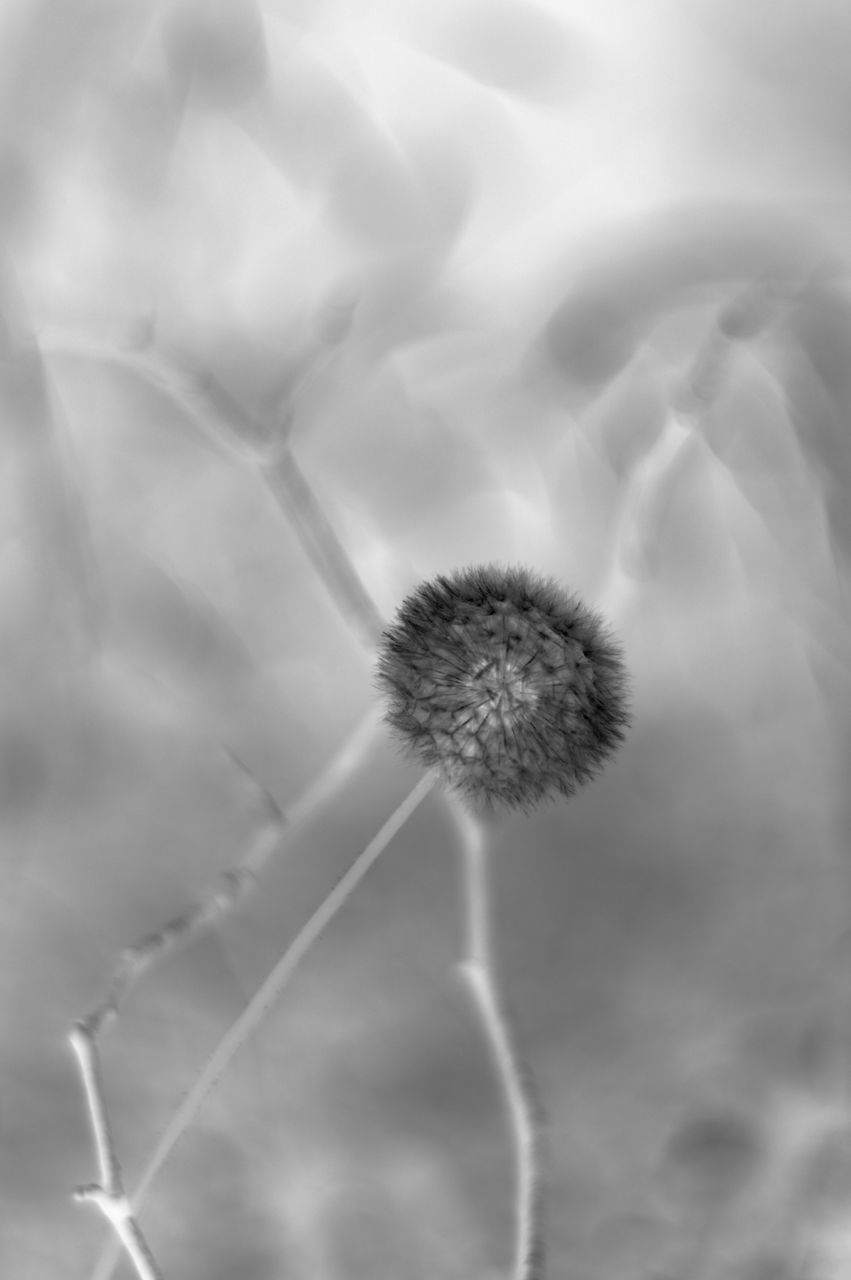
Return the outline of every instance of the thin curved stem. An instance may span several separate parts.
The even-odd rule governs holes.
[[[134,1211],[139,1209],[150,1187],[180,1137],[197,1115],[204,1101],[235,1055],[266,1017],[302,959],[347,900],[358,884],[404,824],[438,781],[436,772],[431,771],[422,778],[384,824],[302,928],[245,1008],[220,1041],[172,1118],[147,1163],[130,1200]],[[92,1280],[110,1280],[117,1257],[116,1251],[112,1247],[102,1255]]]
[[[453,797],[451,804],[460,829],[464,867],[466,938],[466,953],[460,967],[475,1002],[503,1091],[514,1145],[516,1174],[515,1223],[515,1249],[512,1273],[514,1280],[539,1280],[543,1273],[543,1238],[541,1216],[541,1186],[538,1133],[531,1077],[513,1041],[510,1023],[499,992],[492,942],[488,857],[482,825]]]

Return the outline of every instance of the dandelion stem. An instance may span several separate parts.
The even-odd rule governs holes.
[[[512,1038],[510,1024],[499,993],[491,934],[491,913],[488,880],[489,872],[483,825],[453,798],[452,805],[461,833],[465,886],[466,954],[460,968],[474,999],[502,1086],[511,1126],[516,1162],[515,1249],[512,1273],[513,1280],[538,1280],[542,1274],[543,1250],[538,1135],[533,1094],[528,1068],[523,1065]]]
[[[70,1041],[78,1057],[89,1106],[90,1117],[104,1185],[110,1185],[104,1161],[107,1151],[117,1167],[100,1080],[99,1037],[120,1014],[126,997],[144,975],[233,911],[257,885],[269,860],[289,846],[294,837],[316,814],[352,773],[379,724],[379,711],[374,707],[362,720],[309,789],[284,814],[262,787],[268,817],[243,859],[223,875],[220,887],[204,893],[194,905],[123,951],[105,998],[76,1025]],[[110,1280],[119,1258],[122,1244],[128,1251],[136,1245],[131,1226],[125,1231],[125,1219],[112,1213],[113,1202],[93,1193],[81,1197],[97,1204],[116,1227],[101,1253],[94,1274],[97,1280]],[[253,786],[257,785],[238,758],[228,751],[231,761],[239,766]],[[158,1170],[159,1164],[149,1175],[148,1186]]]
[[[180,1137],[194,1119],[204,1101],[235,1055],[266,1017],[302,959],[347,900],[358,884],[436,783],[438,775],[433,771],[424,775],[359,855],[300,931],[242,1012],[215,1048],[194,1084],[177,1109],[150,1158],[131,1197],[133,1208],[138,1210],[148,1190]],[[95,1273],[95,1280],[105,1280],[112,1270],[105,1260]]]

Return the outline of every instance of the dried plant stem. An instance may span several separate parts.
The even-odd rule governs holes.
[[[254,886],[259,871],[279,841],[283,817],[275,801],[264,791],[266,819],[246,856],[238,867],[224,874],[222,888],[204,895],[198,902],[154,932],[150,932],[122,953],[106,996],[88,1015],[78,1021],[69,1038],[79,1063],[100,1171],[101,1183],[77,1189],[77,1199],[96,1204],[111,1223],[117,1240],[132,1259],[141,1280],[158,1280],[161,1274],[132,1214],[130,1204],[123,1187],[120,1165],[113,1141],[104,1094],[98,1042],[102,1030],[117,1017],[126,996],[142,975],[165,957],[173,954],[231,910]]]
[[[92,1126],[101,1183],[78,1188],[75,1194],[78,1200],[95,1204],[112,1225],[118,1239],[135,1266],[139,1280],[162,1280],[162,1275],[134,1217],[123,1184],[120,1165],[116,1155],[105,1103],[99,1057],[94,1032],[82,1021],[71,1032],[71,1042],[78,1059]]]
[[[378,709],[371,709],[306,793],[284,814],[271,795],[245,772],[253,788],[259,791],[266,814],[264,821],[248,851],[238,864],[221,875],[219,887],[203,895],[199,901],[152,933],[145,935],[121,954],[111,985],[104,999],[83,1021],[94,1037],[116,1016],[129,991],[142,976],[159,962],[182,948],[220,920],[243,901],[253,889],[270,859],[288,845],[296,834],[352,772],[379,723],[380,715]],[[240,769],[244,768],[239,760],[229,752],[231,759]]]
[[[676,492],[678,471],[688,466],[693,449],[703,447],[703,419],[717,404],[730,382],[743,347],[757,338],[782,316],[784,309],[794,302],[811,274],[805,266],[799,280],[767,276],[745,283],[717,312],[693,353],[686,370],[672,387],[665,421],[655,439],[627,477],[614,537],[607,583],[597,596],[606,614],[618,614],[641,586],[636,586],[653,573],[659,540],[658,527],[672,493]]]
[[[202,373],[192,373],[150,346],[140,350],[124,349],[110,342],[80,337],[76,332],[48,331],[42,336],[41,349],[47,358],[95,364],[121,370],[143,383],[167,399],[198,430],[199,434],[214,450],[244,462],[257,459],[258,445],[264,445],[265,428],[230,398],[219,394],[217,385]]]
[[[133,1258],[140,1276],[157,1275],[138,1229],[129,1214],[129,1207],[121,1184],[119,1164],[112,1140],[101,1080],[98,1037],[117,1016],[131,989],[152,967],[176,953],[238,906],[252,891],[271,857],[287,846],[297,832],[352,773],[380,722],[379,710],[374,708],[366,715],[314,783],[284,816],[274,799],[260,787],[266,817],[243,860],[221,877],[220,887],[203,895],[196,903],[158,929],[144,936],[121,954],[108,990],[102,1001],[76,1024],[69,1038],[79,1061],[103,1184],[78,1191],[77,1197],[97,1204],[113,1224],[116,1232],[99,1264],[111,1275],[122,1245]],[[148,1272],[140,1269],[140,1260],[147,1257]],[[258,788],[255,778],[246,775],[253,788]],[[241,762],[230,756],[241,769]]]
[[[124,951],[119,960],[113,980],[105,998],[82,1022],[94,1038],[117,1016],[128,993],[140,978],[160,961],[181,949],[231,911],[255,886],[259,869],[268,859],[273,849],[279,845],[283,816],[269,796],[269,811],[267,820],[242,863],[223,874],[221,887],[204,895],[199,901],[158,929],[146,935]]]
[[[276,423],[264,421],[241,406],[208,371],[187,371],[174,359],[151,348],[142,352],[128,352],[107,344],[86,341],[60,334],[46,337],[44,350],[55,357],[88,360],[123,369],[166,396],[200,432],[204,439],[244,464],[259,466],[261,477],[289,522],[303,549],[344,618],[371,650],[384,627],[383,617],[370,596],[287,442],[294,408],[291,404]],[[316,353],[306,362],[312,367]]]
[[[146,1194],[179,1138],[196,1116],[202,1104],[236,1053],[266,1017],[302,959],[346,901],[358,884],[438,780],[435,772],[428,772],[417,784],[384,824],[302,928],[269,975],[214,1050],[194,1084],[177,1109],[148,1161],[131,1198],[134,1209],[138,1211]],[[109,1280],[117,1254],[113,1248],[99,1262],[92,1280]]]
[[[164,1133],[133,1195],[133,1203],[137,1206],[181,1134],[196,1115],[203,1101],[239,1049],[267,1016],[302,959],[343,905],[370,868],[435,784],[436,775],[430,772],[422,778],[384,824],[302,928],[248,1004],[216,1047]]]
[[[503,1090],[511,1128],[516,1161],[515,1249],[512,1273],[513,1280],[539,1280],[543,1273],[543,1238],[541,1218],[541,1184],[538,1147],[538,1128],[529,1071],[522,1063],[513,1041],[510,1025],[499,993],[491,934],[491,913],[487,853],[482,825],[454,797],[451,802],[461,833],[465,888],[466,954],[460,968],[475,1002]]]
[[[291,450],[285,447],[275,461],[264,466],[263,473],[270,490],[294,528],[305,552],[346,620],[359,634],[363,642],[372,649],[377,643],[385,624],[380,612],[362,582]]]

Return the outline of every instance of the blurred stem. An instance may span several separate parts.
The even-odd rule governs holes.
[[[538,1145],[538,1130],[529,1070],[523,1063],[513,1041],[509,1020],[500,997],[493,952],[489,884],[489,866],[483,825],[463,808],[461,802],[454,798],[451,802],[461,831],[464,874],[466,930],[466,955],[460,967],[475,1002],[502,1087],[514,1142],[516,1175],[514,1280],[539,1280],[543,1273],[543,1236],[541,1218],[541,1185]]]
[[[294,531],[304,551],[342,615],[371,651],[386,624],[288,444],[293,405],[286,407],[273,424],[240,406],[209,370],[186,370],[177,359],[151,348],[137,353],[56,333],[45,340],[44,350],[53,357],[88,361],[121,368],[166,396],[206,439],[241,462],[258,466],[263,480]]]
[[[204,1101],[235,1055],[270,1012],[300,962],[350,896],[367,872],[438,781],[436,772],[431,771],[422,778],[384,824],[302,928],[243,1011],[219,1043],[168,1125],[147,1164],[131,1197],[134,1210],[138,1210],[146,1194],[179,1138],[194,1119]],[[109,1280],[118,1255],[111,1249],[99,1262],[92,1280]]]
[[[30,316],[24,290],[19,287],[14,268],[0,246],[0,417],[4,432],[4,470],[18,466],[22,523],[16,535],[32,564],[28,594],[36,612],[31,622],[52,646],[52,667],[88,658],[100,632],[102,603],[93,557],[86,510],[76,477],[60,400],[52,381]]]
[[[367,646],[373,649],[386,625],[365,587],[291,450],[285,447],[275,461],[264,466],[263,473],[270,490],[294,528],[304,550],[344,617],[356,629]]]

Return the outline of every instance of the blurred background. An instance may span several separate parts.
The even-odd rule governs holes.
[[[549,1274],[595,1279],[840,1277],[851,1263],[849,915],[851,244],[851,11],[839,0],[596,0],[264,0],[4,0],[0,8],[0,843],[0,1256],[10,1277],[91,1277],[109,1232],[96,1210],[72,1203],[71,1189],[96,1177],[88,1122],[67,1031],[104,994],[119,949],[186,907],[245,852],[260,823],[259,802],[227,755],[234,752],[285,810],[301,797],[374,704],[370,618],[387,617],[423,577],[480,561],[515,562],[556,577],[611,618],[634,678],[635,727],[605,774],[570,801],[500,823],[491,833],[501,974],[545,1112]],[[435,794],[404,827],[222,1081],[155,1184],[139,1217],[166,1277],[457,1278],[504,1276],[512,1249],[510,1145],[488,1056],[454,966],[462,951],[457,833]],[[379,730],[344,783],[266,871],[261,890],[219,928],[142,981],[103,1043],[107,1091],[128,1189],[201,1064],[305,920],[418,778]],[[281,485],[280,457],[290,446],[303,486]]]

